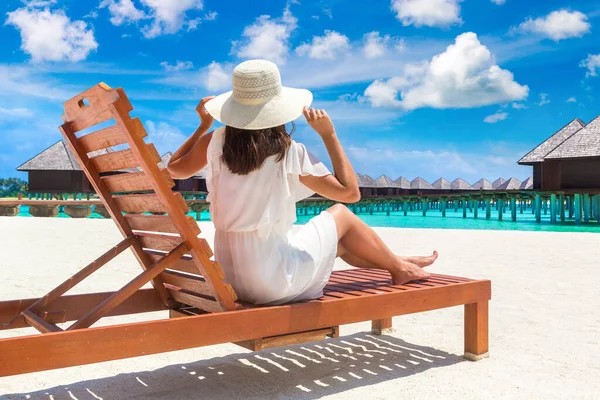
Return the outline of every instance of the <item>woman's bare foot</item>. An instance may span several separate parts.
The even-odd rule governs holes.
[[[417,265],[406,261],[401,261],[395,271],[391,272],[392,280],[395,285],[401,285],[411,281],[418,280],[425,280],[429,278],[430,274]]]
[[[423,268],[431,265],[435,262],[438,257],[438,252],[436,251],[435,250],[431,256],[411,256],[409,257],[399,256],[402,260],[416,265],[421,268]]]

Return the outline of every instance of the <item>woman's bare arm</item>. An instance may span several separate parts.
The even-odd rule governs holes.
[[[207,162],[207,149],[212,137],[212,132],[207,134],[214,120],[205,110],[204,105],[214,97],[210,96],[202,99],[196,109],[201,119],[201,124],[191,137],[187,139],[184,143],[173,155],[167,167],[168,171],[174,179],[186,179],[192,176],[206,166]]]
[[[327,198],[337,201],[348,203],[353,203],[360,200],[360,193],[356,176],[351,164],[346,155],[337,137],[334,126],[326,112],[323,110],[307,109],[305,106],[304,115],[310,125],[321,137],[330,156],[334,171],[334,175],[330,175],[319,177],[309,175],[300,177],[300,181],[306,186],[315,192]]]

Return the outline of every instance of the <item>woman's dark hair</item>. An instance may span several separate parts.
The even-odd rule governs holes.
[[[277,162],[282,161],[291,144],[291,135],[295,128],[293,125],[291,133],[287,133],[285,125],[279,126],[265,129],[253,130],[242,129],[226,126],[223,149],[222,161],[225,163],[232,173],[240,175],[246,175],[262,166],[267,158],[277,154]]]

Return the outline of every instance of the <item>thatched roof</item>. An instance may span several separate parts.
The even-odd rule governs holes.
[[[473,184],[472,186],[474,189],[481,190],[492,190],[493,188],[492,183],[485,179],[480,179],[480,180]]]
[[[577,132],[587,125],[579,119],[577,118],[570,122],[545,141],[525,155],[518,163],[527,165],[528,164],[542,162],[547,155],[564,142],[573,136]],[[600,137],[596,143],[600,144]]]
[[[439,179],[435,181],[432,185],[435,189],[442,190],[448,190],[452,188],[450,182],[444,178],[439,178]]]
[[[411,185],[411,189],[417,189],[434,190],[435,188],[421,177],[417,177],[410,183]]]
[[[394,182],[400,186],[397,186],[403,189],[409,189],[411,188],[411,184],[409,180],[404,177],[400,176],[402,177],[397,178]]]
[[[496,188],[496,190],[519,190],[521,186],[521,181],[513,177],[512,177]]]
[[[503,178],[499,178],[493,182],[492,185],[493,190],[495,190],[500,186],[505,183],[505,180]]]
[[[377,187],[375,183],[375,180],[368,175],[364,174],[360,174],[358,173],[356,174],[359,188],[372,188]]]
[[[600,157],[600,115],[584,127],[577,131],[544,157],[544,159],[557,159],[570,158],[593,157]]]
[[[470,184],[461,178],[458,178],[451,182],[451,188],[454,190],[475,190]]]
[[[529,177],[521,183],[520,189],[523,190],[528,190],[533,188],[533,178],[531,177]]]
[[[398,187],[398,183],[397,185],[392,179],[385,175],[382,175],[374,181],[376,187],[381,188],[391,188]]]
[[[18,171],[37,171],[42,170],[51,171],[80,171],[82,170],[74,156],[64,141],[59,141],[35,156],[17,168]],[[109,152],[112,152],[112,149],[103,149],[87,154],[91,157]]]

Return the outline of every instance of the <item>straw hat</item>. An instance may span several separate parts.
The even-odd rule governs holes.
[[[278,126],[294,120],[302,114],[303,107],[312,104],[312,94],[309,90],[289,88],[281,85],[280,72],[275,64],[266,60],[249,60],[238,65],[233,71],[232,84],[233,90],[220,95],[206,103],[205,107],[209,114],[222,123],[235,128],[255,130]]]

